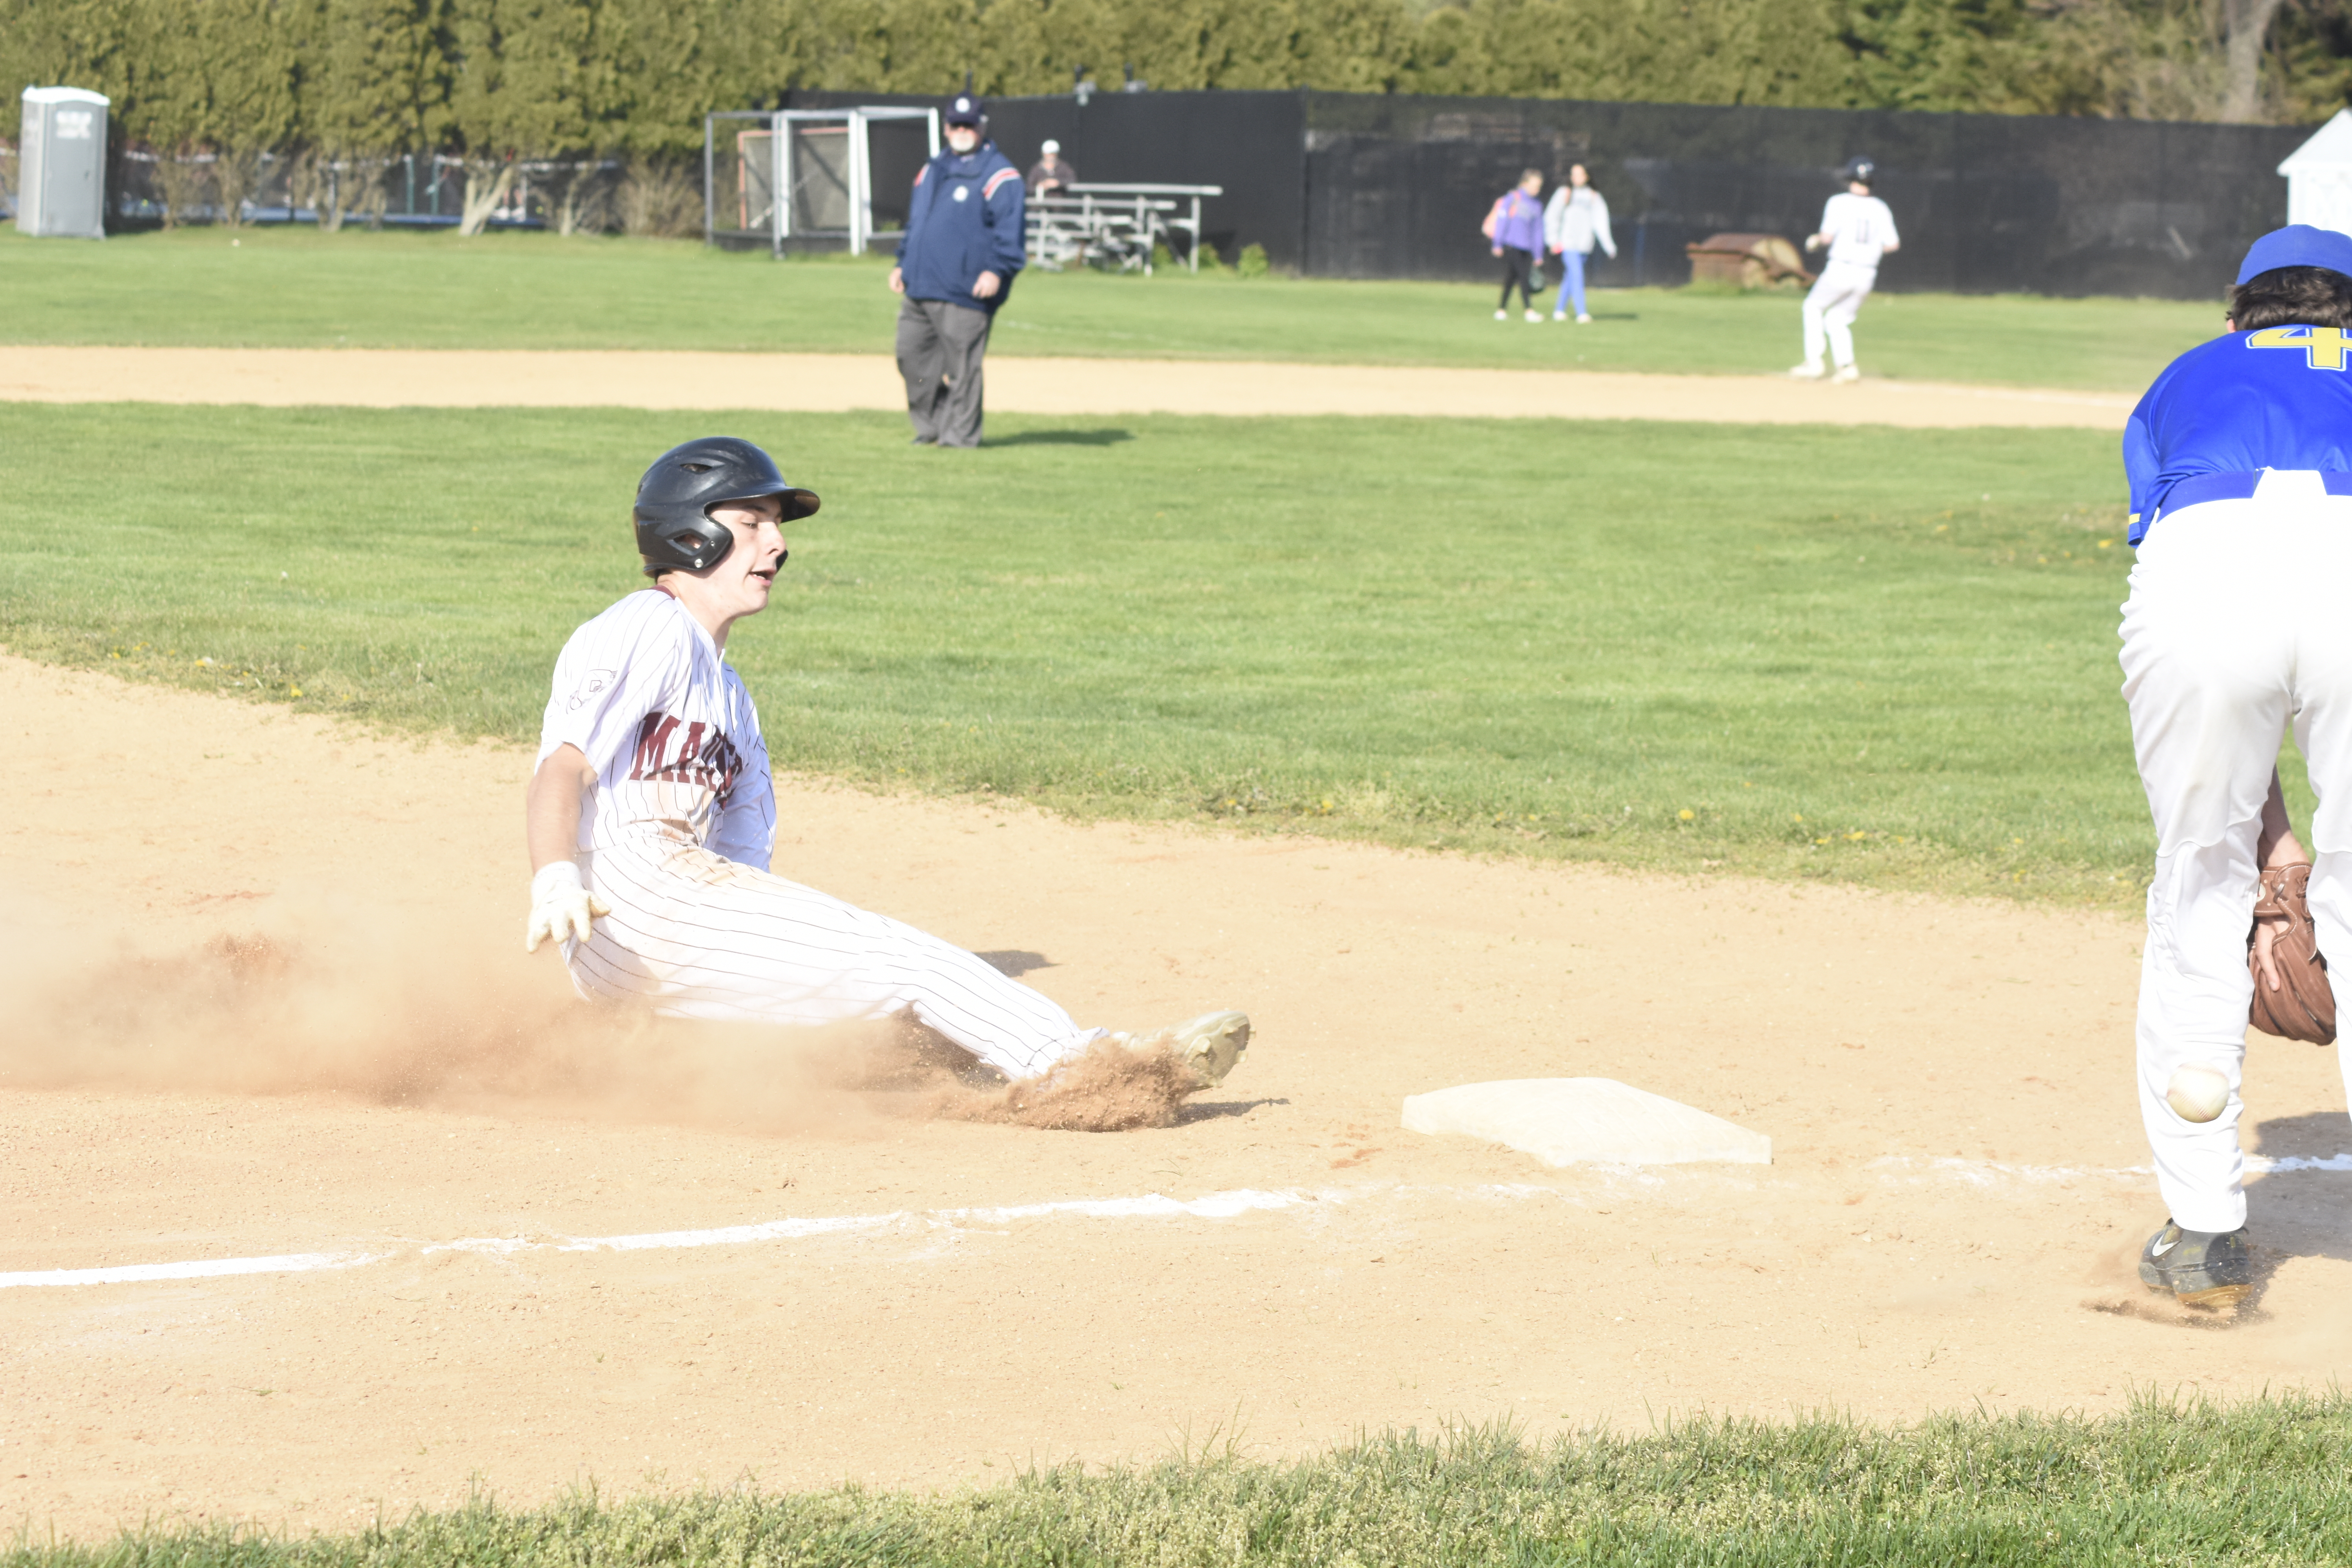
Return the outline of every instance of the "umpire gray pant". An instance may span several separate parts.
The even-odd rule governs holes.
[[[980,445],[982,426],[983,358],[992,321],[992,312],[936,300],[908,299],[903,301],[897,326],[895,356],[906,387],[908,408],[918,441],[947,447],[975,447]]]

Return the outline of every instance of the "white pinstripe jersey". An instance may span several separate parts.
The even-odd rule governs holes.
[[[631,594],[574,632],[558,658],[542,726],[541,762],[567,742],[583,752],[599,779],[583,802],[578,847],[597,852],[619,850],[665,857],[683,846],[700,846],[740,865],[769,870],[776,812],[768,757],[753,704],[740,677],[723,659],[709,635],[674,597],[656,588]]]

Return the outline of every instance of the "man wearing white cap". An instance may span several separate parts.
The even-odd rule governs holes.
[[[2269,981],[2276,939],[2252,928],[2281,914],[2279,893],[2307,879],[2307,906],[2326,985],[2352,971],[2352,620],[2342,608],[2352,557],[2352,237],[2295,225],[2266,235],[2250,248],[2231,291],[2228,332],[2182,354],[2158,376],[2129,418],[2122,445],[2137,556],[2121,623],[2123,689],[2157,840],[2136,1021],[2137,1095],[2168,1220],[2140,1253],[2142,1281],[2191,1307],[2232,1306],[2253,1289],[2258,1263],[2247,1231],[2239,1094],[2256,965]],[[2316,797],[2309,865],[2287,824],[2274,766],[2283,731],[2291,726]]]
[[[1032,194],[1042,195],[1054,193],[1077,182],[1078,176],[1074,167],[1060,157],[1060,144],[1055,140],[1047,140],[1042,143],[1040,160],[1028,174],[1027,185]]]

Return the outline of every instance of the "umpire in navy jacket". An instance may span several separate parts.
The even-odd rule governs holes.
[[[982,361],[994,313],[1008,296],[1014,275],[1024,266],[1025,194],[1019,172],[983,134],[984,111],[980,100],[968,93],[958,96],[944,115],[947,145],[916,176],[908,220],[888,285],[904,297],[897,326],[896,353],[918,444],[971,447],[980,445],[982,424]]]

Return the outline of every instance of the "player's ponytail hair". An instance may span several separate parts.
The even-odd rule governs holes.
[[[2287,324],[2352,329],[2352,277],[2325,268],[2303,266],[2273,268],[2230,289],[2229,315],[2236,331],[2250,331]]]

